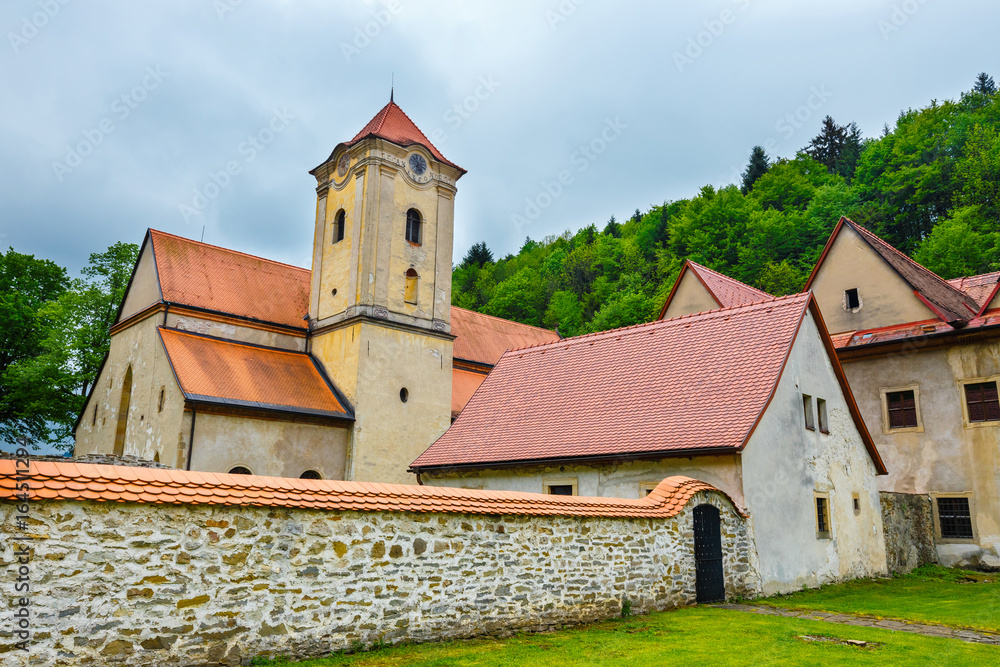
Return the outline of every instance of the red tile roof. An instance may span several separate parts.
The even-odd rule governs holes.
[[[484,373],[469,371],[458,368],[453,368],[452,391],[452,406],[451,408],[453,417],[462,411],[475,392],[486,378]]]
[[[150,229],[148,238],[152,244],[163,301],[269,322],[305,330],[307,326],[303,319],[309,309],[310,270],[273,261]]]
[[[879,344],[887,344],[922,338],[928,336],[951,335],[966,335],[979,333],[988,334],[995,334],[994,327],[1000,327],[1000,309],[992,309],[970,320],[965,326],[957,328],[940,320],[927,320],[841,334],[833,338],[833,344],[839,350],[861,348]]]
[[[457,169],[463,173],[467,171],[449,160],[439,151],[416,125],[394,101],[390,100],[353,139],[340,145],[333,151],[328,159],[332,159],[341,146],[349,147],[368,137],[376,137],[384,139],[403,147],[407,147],[415,144],[420,145],[427,149],[436,159]]]
[[[543,515],[664,518],[676,516],[696,493],[704,491],[722,492],[703,482],[680,476],[664,479],[651,494],[640,500],[557,496],[515,492],[471,490],[426,486],[297,479],[63,462],[31,461],[30,466],[30,499],[88,500],[100,502],[281,507],[335,510],[494,514],[499,515]],[[18,495],[16,461],[0,459],[0,500],[16,500]]]
[[[919,264],[870,231],[842,216],[830,238],[804,289],[809,290],[834,241],[845,224],[848,226],[892,268],[911,288],[918,297],[943,321],[961,326],[979,313],[980,305],[972,297]]]
[[[455,341],[453,356],[457,359],[462,359],[494,366],[506,350],[530,346],[559,340],[559,335],[553,331],[491,316],[453,306],[451,310],[452,333],[458,337]]]
[[[177,380],[187,399],[217,404],[352,419],[351,409],[340,400],[318,366],[309,354],[231,342],[160,327],[159,333]]]
[[[684,276],[690,271],[697,278],[708,291],[720,308],[727,308],[755,303],[775,298],[774,296],[689,260],[685,260],[684,264],[661,310],[659,318],[663,318]]]
[[[812,295],[804,294],[737,308],[724,309],[564,340],[506,353],[453,426],[412,464],[413,469],[530,461],[696,451],[737,452],[745,445],[775,388]]]
[[[980,307],[979,315],[986,308],[1000,289],[1000,272],[989,273],[952,279],[946,282],[970,296]]]

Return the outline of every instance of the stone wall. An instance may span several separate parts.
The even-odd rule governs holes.
[[[925,495],[885,492],[879,492],[885,537],[887,563],[889,572],[906,573],[923,564],[937,562],[934,537],[933,511],[930,497]]]
[[[32,647],[28,654],[15,649],[10,629],[13,606],[5,608],[0,629],[0,661],[5,665],[131,665],[246,664],[253,656],[285,654],[297,658],[322,656],[355,643],[426,641],[551,627],[617,616],[626,595],[637,612],[694,603],[693,510],[707,502],[721,508],[727,595],[751,596],[760,589],[748,526],[725,497],[715,491],[700,491],[674,516],[666,519],[321,510],[209,505],[167,505],[38,499],[30,507]],[[0,524],[6,535],[15,536],[15,503],[1,501]],[[14,572],[14,540],[7,540],[0,554],[0,572]],[[13,596],[12,576],[5,576],[6,598]]]

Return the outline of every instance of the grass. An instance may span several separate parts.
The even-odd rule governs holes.
[[[293,663],[279,661],[253,663],[263,665],[398,667],[404,666],[451,667],[530,665],[539,667],[667,665],[716,665],[726,667],[773,665],[963,665],[997,664],[1000,651],[997,647],[971,644],[954,639],[928,637],[884,630],[746,613],[707,607],[689,607],[545,634],[519,635],[505,640],[489,639],[391,647],[372,652]],[[805,635],[876,642],[881,646],[859,647],[831,642],[802,640]]]
[[[886,579],[858,580],[755,601],[754,603],[786,608],[849,613],[933,623],[991,631],[1000,633],[1000,576],[928,565],[919,568],[908,574]]]

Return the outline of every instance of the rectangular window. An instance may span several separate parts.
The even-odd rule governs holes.
[[[815,496],[816,522],[817,538],[823,539],[830,537],[829,504],[829,499],[825,496]]]
[[[969,423],[979,422],[1000,421],[1000,401],[998,397],[997,383],[989,382],[965,385],[965,393],[968,410]]]
[[[644,497],[650,494],[656,487],[659,484],[655,482],[645,482],[640,484],[639,493],[640,497]]]
[[[805,421],[805,427],[810,430],[815,430],[815,418],[813,408],[813,401],[811,396],[803,394],[802,396]]]
[[[893,429],[906,428],[914,428],[918,426],[915,395],[913,390],[886,392],[886,397],[889,422],[889,428]]]
[[[941,537],[945,539],[973,539],[974,535],[972,527],[969,497],[937,497],[937,503],[938,515]]]
[[[817,406],[819,429],[823,434],[830,434],[827,410],[827,403],[825,399],[817,399]]]
[[[861,508],[860,503],[860,498],[858,493],[854,493],[852,496],[852,500],[853,510],[856,515],[860,515]]]
[[[859,290],[856,288],[853,288],[845,290],[845,308],[849,310],[853,310],[860,307],[860,303]]]
[[[574,495],[573,492],[573,486],[568,484],[564,485],[549,485],[547,488],[547,493],[551,495],[557,495],[570,496]]]

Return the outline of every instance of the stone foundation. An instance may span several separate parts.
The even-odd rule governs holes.
[[[937,562],[937,553],[935,547],[933,513],[930,497],[926,495],[880,492],[880,499],[886,547],[887,563],[889,572],[907,573],[920,565]]]
[[[0,660],[5,665],[244,665],[254,656],[318,657],[360,643],[443,640],[586,622],[618,616],[625,596],[638,612],[690,604],[696,599],[692,511],[702,502],[721,508],[727,595],[752,596],[760,590],[747,524],[720,493],[701,490],[676,516],[665,519],[549,516],[504,516],[440,513],[333,511],[209,505],[163,505],[45,500],[31,501],[28,531],[34,534],[30,558],[32,640],[28,654],[15,648],[11,631],[14,602],[8,602],[0,628]],[[14,599],[15,544],[8,539],[0,556],[6,600]],[[5,535],[21,535],[14,525],[15,503],[0,501],[0,517]]]

